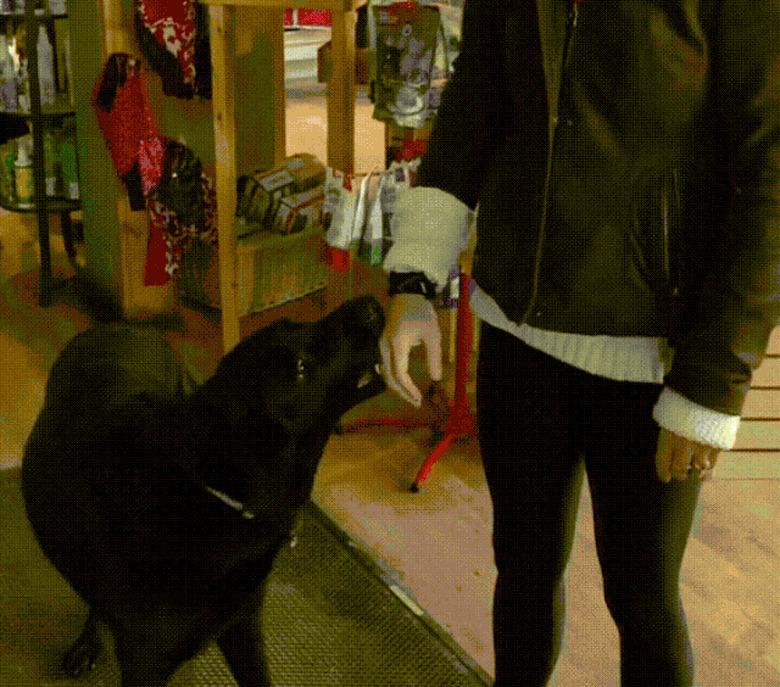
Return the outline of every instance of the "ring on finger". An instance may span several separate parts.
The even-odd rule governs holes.
[[[705,458],[704,460],[700,461],[692,461],[689,467],[689,470],[697,470],[704,471],[712,469],[712,465],[711,461]]]
[[[712,479],[713,475],[713,467],[705,470],[700,470],[699,475],[699,479],[702,481],[707,481]]]

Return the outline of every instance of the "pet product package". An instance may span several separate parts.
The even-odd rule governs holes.
[[[432,114],[431,107],[431,82],[435,54],[440,31],[440,20],[438,7],[431,5],[425,5],[414,2],[372,3],[369,19],[369,32],[375,60],[374,88],[375,118],[381,120],[394,120],[400,127],[421,128]]]
[[[264,231],[273,231],[276,225],[275,218],[284,198],[309,191],[324,184],[326,176],[325,166],[313,155],[302,153],[287,158],[273,169],[239,177],[238,184],[238,198],[236,215],[245,221],[240,222],[239,236]]]
[[[322,187],[318,186],[307,191],[282,198],[274,219],[274,229],[276,233],[287,235],[301,232],[311,227],[319,222],[321,214],[324,196]]]
[[[366,209],[368,202],[370,179],[374,171],[365,176],[362,180],[358,191],[353,190],[352,179],[339,170],[335,170],[328,168],[325,185],[325,195],[322,211],[322,223],[326,231],[326,242],[333,248],[345,250],[361,238],[366,218]]]
[[[393,162],[388,170],[382,173],[366,220],[358,255],[365,262],[372,265],[381,265],[389,248],[391,241],[391,223],[399,191],[411,186],[412,174],[419,164],[419,159],[411,162]]]

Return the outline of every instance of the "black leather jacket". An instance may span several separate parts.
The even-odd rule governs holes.
[[[693,402],[731,415],[739,415],[752,372],[762,361],[772,328],[780,322],[780,5],[774,0],[466,0],[461,53],[445,92],[430,145],[419,171],[418,185],[440,187],[473,208],[479,202],[474,278],[513,321],[555,331],[606,335],[669,336],[675,348],[674,364],[664,383]]]

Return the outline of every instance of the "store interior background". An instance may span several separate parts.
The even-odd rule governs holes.
[[[384,429],[332,438],[322,461],[313,498],[366,551],[491,675],[493,668],[490,612],[495,575],[490,545],[491,509],[475,439],[459,440],[435,467],[429,481],[418,495],[407,490],[424,455],[429,431]],[[739,685],[743,687],[780,685],[780,509],[776,462],[724,455],[714,480],[705,486],[683,569],[682,590],[696,651],[699,686]],[[43,310],[34,302],[37,279],[36,227],[31,217],[0,212],[0,468],[17,466],[26,437],[42,404],[47,371],[62,344],[89,324],[87,318],[69,305],[59,304]],[[578,532],[569,569],[568,614],[565,644],[553,686],[619,685],[618,638],[603,601],[588,492],[583,489]],[[287,153],[308,152],[325,161],[325,85],[317,82],[316,49],[330,37],[327,27],[286,32]],[[183,311],[187,328],[168,335],[181,354],[205,375],[215,368],[221,345],[219,322],[212,317],[180,307],[173,296],[173,308]],[[374,120],[366,88],[359,85],[356,108],[355,170],[362,173],[384,166],[384,124]],[[353,414],[362,417],[377,413],[432,420],[430,409],[413,410],[387,392]],[[278,316],[317,317],[323,301],[308,298],[254,319],[253,327]],[[113,195],[116,181],[109,165],[94,171],[82,189],[83,197]],[[377,268],[355,270],[353,290],[382,293],[383,275]],[[55,267],[65,276],[69,269],[55,220],[52,241]],[[117,247],[101,243],[96,250],[115,263]],[[440,313],[445,340],[452,313]],[[453,364],[449,362],[445,383],[451,387]],[[140,295],[140,301],[158,302],[157,295]],[[473,364],[468,388],[473,400]],[[415,370],[421,373],[421,360],[414,360]]]

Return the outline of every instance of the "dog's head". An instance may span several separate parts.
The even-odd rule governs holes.
[[[296,434],[311,431],[331,430],[341,415],[359,403],[383,391],[386,387],[379,373],[381,359],[378,344],[385,322],[384,313],[374,297],[361,297],[350,301],[317,322],[307,323],[280,320],[248,337],[223,359],[213,379],[230,384],[235,395],[231,401],[251,416],[254,409]]]

